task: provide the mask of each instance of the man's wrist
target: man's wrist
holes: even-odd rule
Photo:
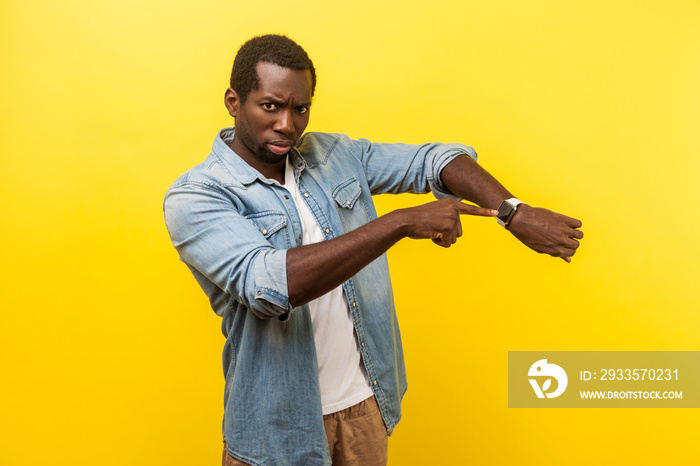
[[[517,198],[511,197],[511,198],[503,200],[498,208],[498,213],[496,217],[499,224],[505,228],[508,229],[510,223],[514,217],[517,212],[519,207],[524,203]]]
[[[406,209],[397,209],[381,216],[373,221],[385,225],[383,229],[387,229],[389,238],[392,242],[396,242],[405,237],[410,236],[410,222],[404,211]]]
[[[515,226],[516,230],[521,223],[524,217],[527,217],[527,213],[533,209],[533,207],[525,203],[521,203],[516,211],[510,220],[507,228],[510,232]]]

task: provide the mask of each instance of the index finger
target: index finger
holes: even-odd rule
[[[567,226],[568,226],[575,229],[580,228],[582,227],[582,223],[580,220],[561,214]]]
[[[488,216],[492,217],[497,215],[499,211],[492,209],[484,208],[461,202],[460,202],[458,207],[460,215]]]

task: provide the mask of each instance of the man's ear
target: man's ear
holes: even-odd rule
[[[238,114],[240,105],[240,100],[235,90],[230,87],[225,91],[225,105],[229,113],[232,117],[236,118]]]

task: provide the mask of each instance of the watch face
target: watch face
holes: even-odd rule
[[[498,211],[497,218],[503,222],[507,222],[510,216],[512,211],[514,210],[512,205],[508,203],[504,202],[503,202],[499,208]]]

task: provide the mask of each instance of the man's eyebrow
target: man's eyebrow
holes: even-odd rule
[[[269,102],[274,104],[280,106],[285,104],[285,101],[276,97],[270,96],[271,95],[266,95],[262,97],[262,100],[269,101]]]
[[[262,97],[262,100],[264,100],[274,104],[278,106],[283,106],[287,103],[286,100],[281,99],[270,95],[266,95]],[[309,100],[308,101],[304,101],[296,104],[295,106],[301,106],[310,107],[313,101]]]

